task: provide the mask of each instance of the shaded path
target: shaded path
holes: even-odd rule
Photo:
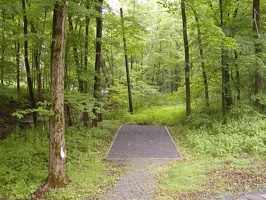
[[[126,163],[129,169],[130,169],[106,195],[102,200],[152,200],[157,190],[157,184],[163,168],[167,166],[169,160],[179,160],[183,159],[172,138],[168,130],[165,126],[152,126],[130,125],[122,125],[119,129],[113,142],[106,156],[106,160],[117,161],[122,161]]]
[[[106,195],[102,200],[151,200],[153,199],[157,189],[157,184],[162,171],[158,170],[162,167],[167,166],[167,161],[159,160],[134,160],[127,163],[133,168],[126,173],[110,191]]]

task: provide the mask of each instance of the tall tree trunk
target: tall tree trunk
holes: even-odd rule
[[[36,108],[36,104],[33,87],[33,82],[31,77],[31,73],[29,61],[28,44],[28,21],[27,17],[26,12],[25,0],[21,0],[22,4],[23,13],[24,29],[24,34],[25,38],[24,45],[24,59],[27,76],[27,82],[29,91],[31,106],[32,108]],[[37,124],[37,113],[35,112],[33,112],[33,117],[34,125],[36,128]]]
[[[36,70],[37,88],[38,99],[39,101],[43,101],[43,94],[42,79],[41,66],[40,68],[41,61],[42,43],[43,43],[42,39],[38,39],[38,41],[36,47],[33,52],[33,61]],[[45,8],[44,13],[45,13],[43,25],[42,30],[42,34],[44,35],[45,30],[46,20],[48,9],[48,8],[46,5]],[[31,32],[35,34],[38,34],[38,32],[33,23],[31,22],[30,21],[31,28]],[[29,3],[29,1],[27,1],[29,7],[31,7]]]
[[[110,84],[113,85],[114,85],[114,66],[113,51],[113,47],[111,44],[110,51],[110,58],[107,54],[107,58],[109,65],[111,73],[111,80]]]
[[[95,116],[92,120],[92,125],[93,127],[97,127],[98,123],[98,117],[99,113],[98,111],[99,107],[98,102],[100,99],[100,78],[101,58],[102,32],[102,10],[103,0],[98,0],[99,4],[100,5],[97,5],[98,16],[96,20],[96,48],[95,67],[94,86],[94,97],[96,100],[96,102],[93,109],[93,112]]]
[[[90,17],[88,16],[86,16],[85,34],[85,48],[84,65],[84,72],[87,72],[88,68],[88,62],[89,46],[89,33]],[[84,92],[87,92],[88,88],[88,82],[86,81],[84,81]],[[90,9],[90,5],[89,0],[87,0],[87,4],[86,7],[88,11]]]
[[[199,22],[198,15],[195,9],[192,9],[194,14],[195,19],[197,28],[197,36],[199,48],[200,59],[201,61],[202,73],[204,84],[205,101],[206,103],[207,113],[210,114],[210,109],[209,96],[208,85],[208,81],[206,69],[204,55],[202,41],[202,37],[201,28]]]
[[[68,182],[68,177],[66,171],[66,157],[65,136],[64,138],[65,130],[64,103],[64,76],[65,54],[65,38],[66,34],[65,30],[66,24],[66,20],[67,0],[61,0],[61,2],[56,0],[54,5],[53,24],[53,32],[52,36],[53,40],[51,50],[51,85],[50,89],[51,95],[51,107],[54,112],[54,115],[50,117],[50,128],[49,159],[49,172],[46,184],[46,187],[51,188],[61,188],[65,186]]]
[[[253,29],[255,44],[255,56],[259,59],[261,59],[261,53],[262,51],[260,39],[260,0],[253,0]],[[260,74],[260,68],[258,63],[256,63],[255,70],[254,90],[254,92],[255,96],[256,95],[260,92],[261,92],[262,84],[262,77]],[[262,105],[261,104],[259,98],[256,98],[254,104],[256,107],[261,108]],[[256,60],[257,62],[257,59]]]
[[[84,70],[83,68],[84,73],[86,73],[88,69],[88,61],[89,45],[89,28],[90,20],[89,16],[86,16],[85,34],[85,47],[84,64]],[[83,122],[85,126],[87,126],[89,125],[89,121],[90,117],[87,109],[83,113]],[[88,81],[83,81],[83,92],[86,93],[88,92]],[[89,0],[87,0],[87,4],[86,7],[89,11]]]
[[[240,82],[240,74],[238,62],[238,54],[236,50],[234,51],[235,55],[235,60],[236,76],[236,85],[237,95],[237,99],[239,102],[241,97]]]
[[[111,82],[109,76],[107,67],[104,60],[103,61],[102,55],[100,59],[101,59],[101,66],[105,79],[107,89],[108,88],[111,86]]]
[[[230,88],[230,78],[228,62],[228,52],[224,47],[222,43],[221,48],[221,59],[222,77],[222,112],[224,115],[225,116],[229,109],[232,104],[232,98]],[[224,28],[223,9],[223,0],[219,0],[220,14],[220,25],[223,30]]]
[[[188,118],[191,114],[191,110],[190,91],[190,67],[189,50],[188,40],[187,31],[187,27],[186,12],[186,8],[185,1],[183,0],[181,0],[181,7],[182,19],[183,31],[183,35],[185,54],[185,76],[186,94],[186,115]]]
[[[124,26],[124,24],[123,11],[121,7],[120,9],[121,23],[122,27],[123,41],[124,48],[125,60],[126,70],[127,82],[128,94],[129,110],[130,113],[133,114],[133,108],[132,95],[131,88],[130,75],[128,62],[128,58],[126,42]]]
[[[39,101],[43,101],[42,83],[42,77],[41,79],[42,75],[41,72],[40,63],[41,49],[37,49],[35,51],[34,49],[33,55],[34,61],[34,65],[36,70],[37,78],[37,85],[38,99]],[[40,47],[41,48],[41,44]]]
[[[18,42],[15,43],[16,59],[16,65],[17,71],[16,76],[17,82],[16,80],[17,84],[17,92],[20,93],[20,43]]]
[[[2,28],[1,35],[1,45],[2,43],[1,48],[1,83],[3,86],[4,82],[4,73],[5,57],[5,30],[6,29]],[[3,22],[1,23],[5,24],[5,13],[6,12],[2,11],[2,18]]]
[[[73,49],[74,59],[77,69],[78,80],[79,86],[79,91],[82,92],[83,92],[83,88],[82,71],[82,67],[81,69],[82,64],[80,62],[78,50],[78,40],[79,40],[77,36],[75,34],[76,28],[76,26],[74,30],[74,27],[72,17],[73,16],[69,16],[68,19],[70,32],[71,32],[75,40],[73,42]]]

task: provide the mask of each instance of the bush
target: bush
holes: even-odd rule
[[[180,123],[180,121],[184,121],[185,112],[181,107],[175,106],[168,106],[156,107],[154,106],[132,115],[128,115],[123,119],[123,123],[131,124],[148,125],[176,125]]]
[[[261,154],[261,155],[266,153],[266,125],[265,120],[258,116],[256,117],[251,117],[247,118],[247,116],[238,120],[234,119],[228,120],[227,124],[223,124],[218,122],[213,123],[212,127],[206,128],[199,128],[187,130],[186,137],[187,145],[193,149],[197,155],[208,155],[216,157],[225,156],[231,154],[247,153],[252,155]]]
[[[40,129],[32,130],[22,131],[18,129],[15,133],[11,134],[7,139],[0,141],[0,161],[1,159],[0,167],[0,197],[6,196],[11,199],[24,199],[29,198],[29,194],[35,191],[37,187],[44,183],[44,181],[47,175],[48,153],[48,141],[47,132]]]

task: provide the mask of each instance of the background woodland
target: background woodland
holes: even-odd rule
[[[254,164],[261,179],[254,178],[254,185],[261,186],[266,180],[259,166],[265,166],[266,139],[265,132],[266,77],[265,24],[266,2],[258,0],[157,0],[122,0],[118,1],[86,0],[69,0],[66,19],[66,29],[64,77],[64,113],[66,124],[66,147],[69,151],[67,167],[71,181],[64,192],[51,191],[49,195],[53,199],[77,198],[85,198],[88,193],[93,197],[103,193],[114,183],[119,173],[113,165],[103,163],[102,159],[113,137],[112,132],[122,123],[170,126],[175,140],[189,158],[183,167],[196,178],[192,182],[197,179],[197,169],[204,170],[196,164],[208,163],[206,157],[215,158],[215,166],[208,166],[208,170],[214,169],[218,164],[239,161],[239,170],[243,170],[244,163]],[[54,3],[60,1],[40,0],[0,0],[0,115],[1,151],[0,160],[5,160],[0,166],[0,198],[21,199],[36,195],[37,188],[43,184],[47,174],[48,140],[47,134],[49,118],[54,115],[50,100],[51,82],[51,53]],[[179,164],[170,169],[172,174],[163,181],[165,192],[178,193],[180,188],[172,187],[177,180],[186,182],[175,177],[179,172]],[[244,171],[239,179],[247,179]],[[234,171],[237,167],[225,164]],[[162,190],[163,195],[169,195]],[[261,158],[254,161],[254,157]],[[192,157],[193,162],[188,161]]]

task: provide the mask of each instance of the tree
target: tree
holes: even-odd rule
[[[223,114],[226,114],[232,104],[232,100],[230,88],[230,76],[229,72],[228,55],[228,51],[229,50],[225,49],[223,42],[222,41],[221,48],[221,58],[222,76],[222,110]],[[223,8],[224,2],[223,0],[219,0],[220,16],[220,25],[223,30],[225,25],[224,22],[224,10]]]
[[[128,55],[126,43],[125,32],[124,27],[124,23],[123,10],[121,7],[120,9],[121,22],[122,30],[123,40],[124,52],[125,60],[126,72],[127,82],[128,94],[129,110],[130,113],[133,114],[133,111],[132,96],[131,88],[130,75],[128,61]]]
[[[26,13],[26,9],[25,0],[21,0],[23,12],[24,31],[25,40],[24,41],[24,59],[27,76],[27,82],[30,98],[30,102],[33,109],[37,108],[36,107],[36,102],[34,93],[33,82],[31,75],[30,65],[29,60],[28,43],[28,21]],[[34,125],[36,128],[37,124],[37,113],[35,112],[33,112],[33,117]]]
[[[93,127],[97,127],[98,116],[99,114],[102,115],[99,112],[99,103],[98,103],[100,99],[100,76],[101,60],[102,42],[102,10],[103,0],[99,0],[99,4],[97,6],[98,16],[96,20],[96,47],[95,66],[94,87],[94,97],[97,101],[93,109],[93,112],[95,116],[92,123]]]
[[[253,23],[253,31],[255,43],[255,55],[256,59],[255,72],[254,92],[255,95],[257,95],[261,92],[262,84],[262,78],[259,65],[261,64],[257,61],[260,61],[261,59],[261,54],[262,52],[260,39],[260,0],[253,0]],[[254,103],[256,107],[260,108],[261,106],[260,100],[257,96]]]
[[[209,115],[210,111],[209,94],[207,72],[206,73],[206,68],[204,54],[202,40],[202,34],[201,27],[199,21],[199,16],[196,10],[192,6],[192,11],[193,11],[196,23],[197,33],[198,46],[199,50],[201,66],[202,70],[202,74],[204,83],[204,90],[206,105],[207,112]]]
[[[183,36],[185,55],[185,76],[186,94],[186,116],[189,117],[191,113],[191,109],[190,94],[190,68],[189,51],[188,37],[187,30],[187,24],[186,13],[186,9],[185,0],[181,0],[181,10],[182,16],[183,32]]]
[[[51,50],[51,84],[50,88],[51,102],[51,108],[54,113],[50,118],[50,126],[49,161],[49,171],[47,180],[46,187],[51,188],[60,188],[65,186],[68,182],[68,177],[66,171],[66,151],[64,134],[65,132],[64,104],[64,74],[65,56],[66,18],[67,4],[67,0],[63,0],[59,1],[56,1],[54,5],[53,24],[53,31],[52,38],[53,38]]]

